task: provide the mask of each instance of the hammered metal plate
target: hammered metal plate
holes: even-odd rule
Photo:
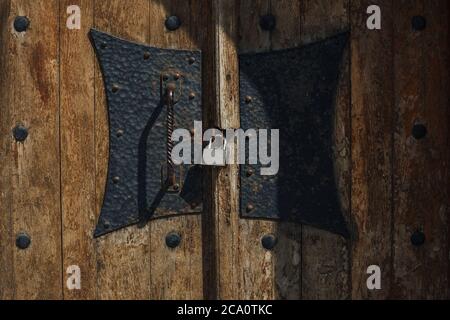
[[[162,49],[135,43],[92,29],[90,34],[103,76],[107,100],[110,132],[109,139],[109,164],[103,204],[97,226],[94,233],[96,237],[136,223],[143,223],[153,218],[170,215],[197,213],[202,212],[202,202],[201,169],[195,166],[185,165],[177,167],[178,178],[181,189],[179,193],[166,193],[162,188],[162,174],[166,160],[166,108],[162,106],[161,87],[161,75],[166,75],[165,81],[176,83],[179,100],[175,106],[175,128],[191,129],[195,121],[202,121],[201,96],[201,53],[197,51]],[[175,76],[178,72],[181,76],[178,80]]]
[[[242,129],[280,129],[280,165],[278,174],[273,176],[260,176],[260,165],[241,165],[240,183],[241,217],[252,218],[279,219],[310,225],[348,237],[348,232],[339,201],[339,194],[336,186],[333,153],[334,120],[336,103],[335,98],[345,49],[348,42],[348,33],[343,33],[327,40],[296,48],[272,52],[240,55],[240,116]],[[252,98],[250,104],[248,97]]]

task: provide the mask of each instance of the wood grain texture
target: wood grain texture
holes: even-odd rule
[[[14,127],[13,116],[13,109],[8,107],[14,100],[13,92],[5,86],[0,86],[1,101],[0,114],[0,135],[1,147],[0,152],[1,160],[4,165],[0,166],[0,208],[1,212],[0,229],[0,299],[14,299],[14,266],[13,262],[14,250],[14,239],[12,223],[13,219],[12,214],[12,190],[10,189],[12,178],[12,170],[14,158],[13,138],[10,130]],[[3,1],[0,4],[0,38],[1,44],[0,49],[1,57],[12,57],[16,49],[16,37],[13,37],[12,25],[11,2]],[[13,59],[0,59],[0,75],[1,83],[7,83],[11,81],[11,76],[16,67]]]
[[[214,261],[216,282],[214,292],[218,298],[229,299],[254,299],[295,298],[300,296],[300,245],[299,228],[292,225],[284,224],[278,227],[276,222],[270,221],[240,219],[239,211],[238,166],[228,165],[222,168],[213,169],[211,184],[211,221],[215,248]],[[298,8],[298,1],[261,1],[243,2],[218,0],[213,2],[213,13],[215,21],[215,49],[216,109],[212,123],[222,129],[239,127],[239,111],[238,52],[262,51],[285,47],[290,40],[294,41],[299,34],[299,20],[289,19],[280,24],[281,28],[277,34],[271,34],[262,30],[259,24],[259,17],[269,13],[280,14]],[[278,245],[274,251],[268,251],[262,248],[261,239],[265,234],[275,234],[278,238]]]
[[[1,171],[2,185],[0,230],[1,266],[0,297],[18,299],[57,299],[62,297],[61,268],[61,229],[60,184],[59,131],[58,71],[58,1],[33,1],[12,0],[0,2],[1,30],[1,55],[0,75],[2,85],[0,89],[1,101]],[[29,135],[25,142],[19,143],[14,140],[11,131],[18,124],[22,124],[29,129]],[[18,33],[13,29],[13,23],[16,16],[28,16],[31,22],[30,26],[26,32]],[[25,250],[19,250],[15,245],[16,234],[24,231],[31,236],[31,246]]]
[[[393,131],[394,85],[392,68],[393,62],[393,52],[392,41],[393,37],[392,14],[392,0],[366,1],[355,0],[351,2],[351,30],[352,34],[351,49],[352,141],[352,171],[351,210],[355,225],[355,238],[352,242],[351,274],[352,278],[352,298],[357,299],[373,298],[380,299],[389,297],[391,284],[392,268],[392,192]],[[368,5],[379,5],[382,11],[382,30],[369,31],[366,26],[367,15],[366,10]],[[379,265],[382,271],[382,290],[368,291],[366,283],[367,277],[366,270],[371,265]]]
[[[427,299],[446,298],[448,294],[448,237],[447,232],[449,196],[447,192],[448,176],[448,157],[446,145],[448,141],[448,83],[449,79],[448,50],[448,1],[433,1],[415,0],[415,1],[394,1],[395,23],[395,33],[394,37],[395,49],[395,101],[394,212],[394,232],[393,245],[394,251],[393,274],[393,298]],[[427,19],[427,27],[422,31],[414,31],[411,24],[412,17],[421,14]],[[418,140],[412,136],[413,126],[421,123],[426,126],[428,133],[424,139]],[[413,246],[410,239],[415,231],[424,232],[426,240],[423,246]]]
[[[97,264],[97,297],[101,299],[147,299],[151,296],[150,289],[150,244],[149,225],[142,229],[132,226],[102,237],[96,240]],[[149,1],[143,0],[124,1],[116,0],[95,0],[94,23],[95,27],[101,30],[132,41],[147,43],[149,39]],[[95,83],[95,133],[96,155],[96,213],[99,214],[101,208],[106,178],[108,162],[108,129],[107,110],[104,85],[100,71],[96,62]]]
[[[350,294],[350,263],[349,241],[337,235],[307,226],[302,226],[302,299],[347,299]],[[340,192],[341,206],[343,213],[350,220],[351,151],[350,79],[349,64],[349,50],[347,50],[342,60],[340,78],[335,99],[336,106],[334,128],[334,154],[337,186]],[[345,0],[333,1],[303,0],[300,7],[301,27],[301,40],[303,44],[319,41],[343,32],[349,30],[349,2]]]
[[[97,214],[95,204],[95,128],[94,71],[95,56],[87,34],[93,25],[94,9],[94,0],[80,0],[76,1],[62,0],[60,4],[60,65],[61,153],[61,188],[63,224],[62,242],[63,246],[63,263],[64,299],[96,299],[96,255],[93,237],[93,233],[97,220]],[[71,275],[65,273],[68,267],[74,265],[80,266],[81,276],[81,290],[69,290],[66,284],[66,279]],[[66,26],[68,17],[67,8],[72,5],[80,6],[81,13],[81,29],[70,29]]]
[[[158,299],[201,299],[203,295],[203,288],[202,235],[201,215],[190,215],[150,221],[150,241],[151,267],[150,271],[151,281],[151,298]],[[186,49],[202,49],[207,30],[206,26],[207,2],[179,0],[160,0],[150,2],[150,35],[149,44],[165,48]],[[165,236],[172,231],[180,234],[182,239],[180,246],[174,249],[169,249],[165,244]],[[165,18],[174,14],[179,17],[182,23],[181,27],[175,31],[169,31],[164,27]]]
[[[237,253],[239,242],[239,227],[238,212],[239,204],[237,196],[238,168],[235,164],[210,169],[210,179],[206,187],[210,193],[206,200],[207,206],[204,222],[205,223],[203,236],[210,242],[211,246],[205,248],[209,262],[206,266],[211,275],[207,278],[206,298],[232,299],[239,297],[242,280],[242,272],[240,262],[240,258]],[[212,5],[212,26],[213,32],[211,49],[214,55],[211,62],[212,72],[208,74],[209,80],[214,83],[213,92],[214,98],[208,105],[210,115],[207,120],[208,127],[229,128],[239,128],[238,95],[239,86],[237,53],[236,43],[238,35],[237,30],[238,26],[237,15],[239,10],[237,1],[213,0]]]

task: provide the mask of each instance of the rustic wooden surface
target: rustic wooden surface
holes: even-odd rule
[[[352,126],[351,146],[352,160],[351,214],[355,222],[355,239],[352,244],[351,269],[353,298],[387,298],[389,294],[392,258],[391,246],[392,242],[392,191],[393,133],[394,86],[392,77],[393,57],[393,13],[392,0],[373,1],[355,1],[351,2],[351,29],[352,33],[351,54],[352,112],[351,110]],[[382,30],[369,32],[366,27],[366,8],[373,4],[379,5],[383,10]],[[366,268],[371,265],[377,265],[381,267],[384,290],[368,291],[366,284]]]
[[[55,299],[62,298],[60,178],[59,114],[58,49],[58,0],[40,1],[11,0],[0,2],[1,50],[0,68],[1,86],[0,92],[1,98],[0,118],[1,124],[1,209],[0,230],[1,266],[0,297],[15,299]],[[29,30],[21,35],[11,28],[14,20],[17,15],[30,15],[32,20]],[[12,129],[18,124],[22,124],[29,129],[29,136],[25,142],[17,144],[12,135]],[[15,245],[16,234],[24,231],[31,236],[31,246],[26,250],[18,250]]]
[[[447,192],[448,178],[448,117],[449,96],[448,91],[449,54],[448,47],[448,1],[435,1],[415,0],[395,2],[394,11],[402,10],[403,14],[395,17],[395,62],[394,66],[395,100],[394,165],[393,169],[394,183],[394,192],[393,267],[393,296],[397,298],[405,296],[421,299],[442,298],[448,295],[448,263],[449,259],[448,240],[448,210],[449,196]],[[420,11],[427,20],[427,28],[423,31],[411,32],[411,22],[410,17],[416,14]],[[424,139],[417,140],[411,136],[413,125],[418,123],[426,125],[428,133]],[[424,232],[426,240],[425,245],[418,247],[411,246],[410,236],[417,231]]]
[[[97,218],[95,202],[95,137],[94,133],[95,125],[94,55],[92,51],[90,42],[86,35],[93,24],[94,14],[93,2],[89,0],[77,1],[61,1],[59,11],[60,35],[60,91],[61,179],[61,200],[63,232],[62,237],[63,280],[69,276],[65,272],[70,265],[78,265],[82,273],[82,290],[70,290],[63,284],[64,299],[92,299],[96,297],[96,263],[95,244],[92,238],[92,231],[95,227]],[[71,5],[78,5],[83,11],[83,17],[82,29],[78,32],[65,28],[67,16],[67,8]]]
[[[448,298],[449,202],[448,136],[449,68],[449,4],[444,0],[336,0],[128,0],[0,0],[0,184],[0,298],[7,299],[116,299],[199,299],[203,298],[282,299],[323,299]],[[238,53],[265,51],[297,46],[319,40],[345,30],[351,30],[351,39],[344,62],[336,100],[335,149],[337,180],[343,206],[352,234],[351,240],[306,226],[239,218],[238,166],[205,169],[204,214],[151,221],[144,228],[130,227],[97,239],[92,236],[102,202],[107,170],[108,148],[108,125],[103,80],[86,32],[92,27],[135,41],[161,47],[202,49],[203,53],[203,88],[204,120],[208,127],[239,128],[239,100]],[[382,30],[369,31],[366,27],[367,6],[378,4],[382,10]],[[71,264],[80,266],[82,273],[82,290],[67,290],[66,270]],[[378,264],[382,271],[382,290],[369,291],[366,286],[367,268]],[[67,5],[80,5],[82,12],[82,30],[67,30]],[[277,29],[271,33],[259,28],[259,16],[268,13],[278,16]],[[16,15],[27,15],[31,21],[30,29],[24,33],[15,32],[12,25]],[[164,19],[171,14],[179,15],[183,23],[179,30],[171,33],[164,28]],[[11,132],[19,122],[29,128],[29,136],[24,143],[16,143]],[[260,241],[264,234],[274,234],[280,239],[274,252],[263,250]],[[181,232],[182,242],[177,249],[167,249],[164,236],[171,231]],[[26,251],[15,247],[16,234],[23,231],[31,235],[32,244]],[[419,141],[410,136],[414,123],[423,123],[428,129],[427,137]],[[411,17],[422,14],[428,21],[424,31],[412,31]],[[427,241],[420,247],[413,247],[410,237],[417,229],[424,232]]]

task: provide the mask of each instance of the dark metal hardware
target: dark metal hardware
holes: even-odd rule
[[[165,22],[165,25],[168,30],[173,31],[177,30],[181,25],[181,21],[178,16],[173,15],[168,17]]]
[[[269,234],[262,237],[261,242],[262,246],[267,250],[273,250],[277,243],[277,238],[273,235]]]
[[[26,128],[22,125],[17,125],[13,130],[13,135],[16,141],[19,142],[23,142],[27,139],[28,135],[28,129]]]
[[[167,247],[168,247],[172,249],[178,247],[181,242],[181,235],[175,232],[172,232],[167,235],[165,240]]]
[[[413,245],[418,247],[424,245],[426,239],[424,233],[420,231],[415,231],[411,236],[411,242]]]
[[[16,246],[20,249],[24,250],[28,248],[29,247],[31,243],[31,239],[29,235],[25,233],[19,233],[16,238]]]
[[[240,116],[242,129],[258,128],[280,129],[280,166],[278,174],[274,176],[260,176],[260,165],[241,165],[240,183],[241,187],[241,215],[246,218],[281,219],[310,225],[348,237],[349,234],[339,201],[339,194],[336,187],[333,154],[333,129],[335,106],[335,98],[344,51],[348,43],[348,33],[343,33],[328,39],[302,47],[270,52],[240,55],[240,85],[241,101]],[[246,104],[252,103],[251,107]]]
[[[14,29],[18,32],[23,32],[27,30],[30,24],[30,20],[25,16],[19,16],[15,18],[14,23]]]
[[[422,16],[414,16],[412,19],[412,26],[413,30],[418,31],[422,31],[426,28],[427,24],[426,18]]]
[[[262,30],[269,31],[273,31],[276,27],[276,18],[275,16],[271,14],[269,14],[262,16],[260,19],[260,25],[262,29]]]
[[[412,131],[412,135],[415,139],[420,140],[426,137],[426,136],[428,132],[426,126],[422,124],[415,124],[413,127]]]
[[[102,72],[106,90],[109,120],[109,155],[108,172],[103,203],[98,223],[94,234],[96,237],[133,224],[143,225],[149,220],[173,215],[198,213],[202,212],[202,179],[201,168],[195,165],[174,166],[170,157],[172,145],[168,138],[173,130],[179,128],[191,128],[195,121],[202,121],[201,100],[201,62],[201,53],[197,51],[162,49],[126,41],[102,32],[92,29],[90,34]],[[194,93],[196,98],[191,100],[188,93]]]

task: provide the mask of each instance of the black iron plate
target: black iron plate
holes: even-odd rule
[[[348,237],[348,232],[339,201],[339,194],[336,186],[333,153],[333,143],[335,108],[336,103],[335,98],[344,52],[348,42],[348,33],[343,33],[329,39],[298,48],[262,53],[240,55],[240,116],[242,129],[280,129],[280,166],[278,174],[274,176],[260,176],[260,165],[241,165],[240,183],[241,189],[241,216],[249,218],[262,218],[287,220],[310,225]],[[254,171],[252,175],[248,174],[249,170]],[[247,96],[253,98],[249,103]]]
[[[90,34],[103,76],[108,106],[109,124],[109,157],[108,172],[103,203],[98,223],[94,233],[97,237],[121,228],[161,216],[181,214],[198,213],[202,211],[201,169],[195,166],[184,165],[177,168],[181,188],[179,193],[166,193],[162,187],[162,173],[166,159],[166,108],[162,106],[161,87],[161,75],[166,74],[165,81],[172,82],[179,88],[175,113],[175,128],[192,129],[195,120],[202,121],[201,100],[201,53],[197,51],[162,49],[135,43],[92,29]],[[178,72],[181,76],[178,80],[175,76]]]

